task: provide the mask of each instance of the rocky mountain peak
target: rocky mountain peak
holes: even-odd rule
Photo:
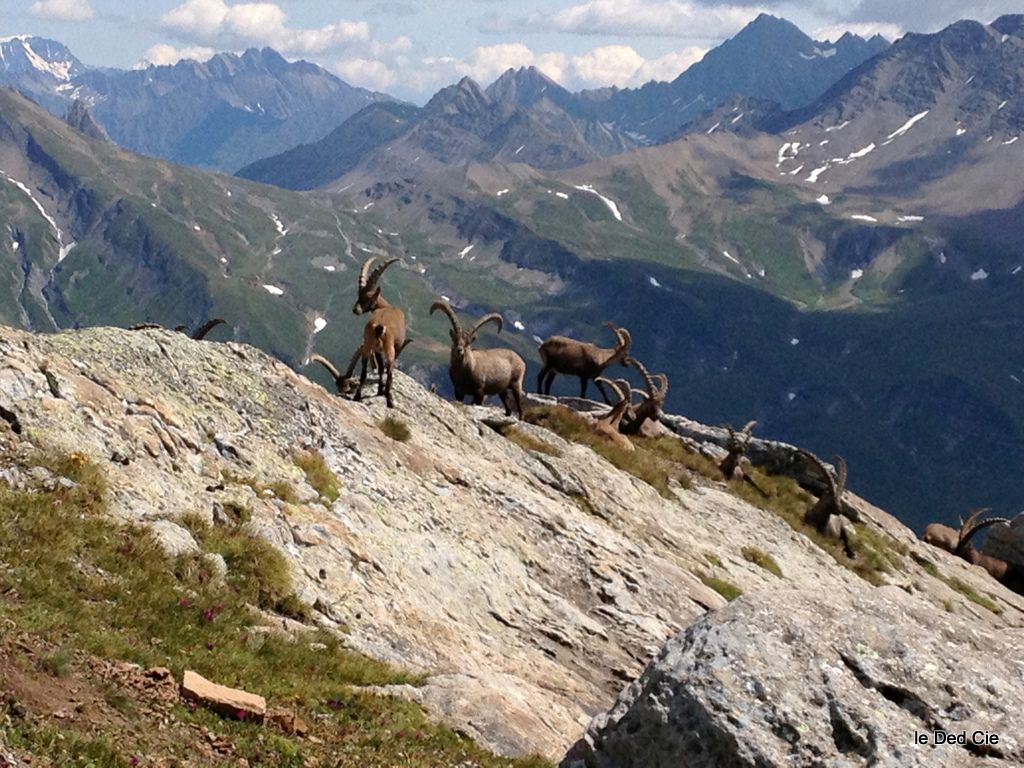
[[[1010,14],[999,17],[990,25],[1002,34],[1009,35],[1016,37],[1024,38],[1024,14]]]
[[[0,38],[0,73],[13,74],[29,74],[63,83],[67,82],[85,70],[85,66],[76,58],[66,46],[55,40],[27,35],[17,35]]]
[[[81,99],[75,99],[64,118],[66,123],[77,130],[92,138],[110,142],[110,138],[105,130],[94,118],[85,101]]]
[[[465,76],[455,84],[442,89],[435,94],[424,107],[425,114],[471,116],[480,114],[491,106],[490,99],[480,87],[472,78]]]
[[[485,93],[494,102],[504,104],[525,107],[531,106],[544,97],[552,98],[562,94],[568,95],[567,91],[535,67],[530,66],[507,70],[486,89]]]

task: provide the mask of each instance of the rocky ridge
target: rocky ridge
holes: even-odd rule
[[[288,555],[299,596],[324,626],[344,626],[354,648],[426,673],[426,685],[388,691],[411,698],[498,752],[517,755],[536,750],[558,758],[670,638],[727,602],[698,576],[726,578],[748,595],[697,625],[746,621],[754,639],[811,599],[798,590],[814,589],[835,605],[838,628],[844,606],[897,604],[934,643],[948,642],[981,674],[990,650],[970,639],[975,631],[1004,646],[1024,615],[1024,601],[965,563],[916,543],[912,533],[882,511],[858,501],[873,521],[932,568],[928,571],[908,558],[883,593],[865,583],[773,513],[752,507],[716,482],[672,487],[668,498],[579,445],[527,424],[517,427],[552,451],[525,450],[490,427],[495,411],[446,403],[401,374],[396,377],[396,416],[411,428],[409,442],[391,440],[379,428],[386,410],[376,397],[362,404],[340,399],[248,345],[196,342],[170,331],[127,332],[109,327],[43,336],[2,328],[0,340],[0,431],[15,450],[81,452],[107,469],[112,514],[150,525],[169,547],[194,546],[180,517],[194,514],[212,520],[233,504],[251,511],[251,529]],[[339,480],[340,496],[332,502],[309,484],[293,458],[299,448],[317,451]],[[973,603],[930,572],[938,569],[991,596],[999,614]],[[801,656],[751,654],[782,680],[797,675]],[[745,559],[740,549],[759,546],[781,566],[781,578]],[[997,690],[1020,688],[1012,667],[998,668]],[[880,638],[864,635],[862,654],[889,652]],[[996,711],[998,696],[970,699],[975,712]],[[806,633],[815,653],[826,655],[825,639]],[[839,687],[840,703],[853,709],[861,703]],[[750,724],[767,728],[764,711],[750,711]],[[926,699],[939,689],[922,687],[916,694]],[[851,669],[834,672],[849,684]],[[728,706],[713,715],[728,720]]]

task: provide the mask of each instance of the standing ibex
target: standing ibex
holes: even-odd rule
[[[499,334],[502,328],[502,317],[497,313],[491,313],[478,320],[468,331],[464,331],[449,302],[438,300],[431,305],[430,314],[440,310],[447,315],[451,323],[450,337],[452,342],[449,371],[456,401],[461,402],[466,395],[472,396],[474,404],[481,405],[486,395],[497,394],[505,405],[506,415],[511,415],[511,407],[507,392],[512,392],[518,417],[522,418],[523,382],[527,365],[517,353],[509,349],[496,349],[474,350],[471,345],[482,326],[490,322],[496,323]]]
[[[585,397],[588,381],[597,378],[609,366],[617,362],[624,364],[631,346],[631,336],[628,330],[617,327],[608,321],[604,324],[615,333],[618,343],[614,349],[602,348],[588,342],[583,342],[563,336],[551,336],[541,344],[538,350],[543,366],[538,376],[538,393],[549,394],[556,373],[579,376],[581,384],[580,398]],[[602,390],[602,395],[607,402],[607,397]]]
[[[966,521],[962,520],[958,530],[939,523],[930,523],[924,530],[922,538],[925,542],[954,554],[975,565],[979,565],[1000,581],[1004,580],[1009,569],[1008,563],[1002,560],[980,552],[970,543],[970,539],[983,529],[996,524],[1009,523],[1009,519],[1001,517],[990,518],[977,522],[978,518],[987,511],[987,507],[973,510]]]
[[[856,556],[852,546],[850,532],[843,518],[842,496],[845,491],[847,468],[845,460],[839,456],[832,457],[836,467],[835,478],[822,460],[808,451],[799,448],[799,453],[820,471],[826,482],[826,486],[818,500],[805,514],[803,522],[813,526],[819,534],[842,541],[846,556],[852,559]]]
[[[753,429],[756,425],[757,421],[749,421],[738,434],[730,425],[725,426],[730,436],[726,445],[727,454],[719,462],[719,467],[726,479],[747,482],[764,497],[769,496],[754,480],[752,476],[745,470],[743,464],[749,445]]]
[[[617,399],[608,413],[598,418],[594,425],[594,434],[622,449],[632,452],[636,448],[627,436],[620,432],[622,419],[631,407],[632,389],[630,383],[624,379],[613,381],[600,376],[595,380],[603,394],[605,385],[615,393]]]
[[[365,260],[360,270],[357,299],[352,312],[357,315],[369,312],[370,316],[365,326],[363,343],[355,353],[343,378],[345,390],[349,388],[348,382],[358,360],[363,360],[359,383],[355,388],[354,400],[359,401],[367,375],[369,360],[371,356],[375,359],[379,375],[377,395],[385,395],[388,408],[393,407],[392,386],[395,363],[399,354],[409,342],[406,338],[406,326],[404,313],[400,308],[392,306],[381,294],[379,280],[384,271],[399,258],[390,259],[370,272],[375,257],[371,256]],[[335,380],[340,392],[343,387]]]

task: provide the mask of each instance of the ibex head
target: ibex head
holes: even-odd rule
[[[632,341],[630,332],[627,329],[616,326],[611,321],[607,321],[603,324],[610,329],[616,335],[617,341],[615,351],[609,364],[612,362],[618,361],[624,366],[628,365],[628,358]]]
[[[376,257],[370,256],[364,262],[360,271],[358,286],[358,297],[352,312],[357,315],[372,311],[382,305],[381,289],[378,283],[383,272],[392,264],[400,260],[399,258],[391,258],[371,271],[369,271]]]
[[[452,326],[449,332],[452,343],[452,350],[459,358],[464,356],[481,328],[487,323],[492,322],[496,324],[498,333],[502,330],[503,322],[501,315],[497,313],[489,313],[477,321],[468,331],[464,331],[453,309],[447,301],[437,300],[431,305],[430,314],[434,314],[435,310],[440,310],[448,316]]]
[[[664,373],[650,374],[644,364],[634,357],[627,356],[624,361],[624,365],[631,365],[637,368],[643,378],[646,391],[635,390],[645,398],[646,406],[650,411],[644,415],[652,421],[659,421],[664,414],[663,410],[668,390],[668,378]],[[629,339],[628,332],[623,329],[622,332],[626,334],[627,346]]]
[[[753,429],[757,423],[756,421],[750,421],[744,426],[740,432],[736,432],[731,425],[727,425],[729,437],[726,447],[727,451],[741,456],[746,454],[752,434]]]

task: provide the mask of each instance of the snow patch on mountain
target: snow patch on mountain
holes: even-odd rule
[[[592,185],[585,184],[583,185],[575,185],[574,188],[578,190],[587,192],[595,195],[602,200],[609,209],[616,220],[621,222],[623,219],[617,204],[612,200],[603,195],[595,189]]]
[[[892,140],[903,135],[928,114],[929,114],[930,110],[926,110],[915,115],[909,119],[898,129],[887,136],[887,140]]]

